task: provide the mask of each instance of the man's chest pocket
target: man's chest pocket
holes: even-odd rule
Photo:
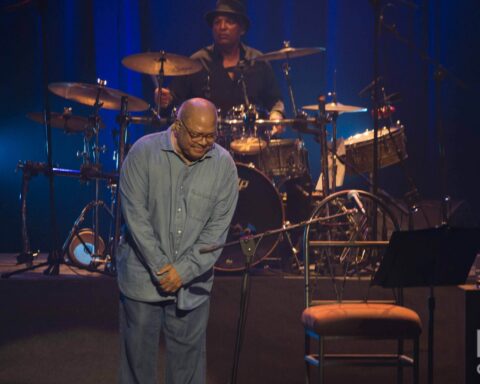
[[[205,192],[192,189],[188,195],[187,204],[187,216],[203,223],[205,223],[210,217],[212,212],[213,204],[213,196],[209,195]]]

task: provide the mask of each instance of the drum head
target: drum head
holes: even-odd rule
[[[256,169],[244,164],[237,163],[237,167],[239,179],[239,197],[235,213],[231,223],[227,239],[227,242],[238,240],[241,236],[254,235],[269,230],[278,228],[282,226],[284,221],[283,207],[279,194],[268,178]],[[235,245],[224,249],[216,264],[216,269],[226,271],[234,271],[244,269],[245,263],[245,257],[242,252],[240,245]],[[260,242],[253,257],[251,265],[255,265],[272,253],[276,246],[279,240],[279,235],[264,237]]]
[[[74,236],[71,241],[68,248],[68,256],[72,263],[79,267],[83,267],[86,268],[90,266],[92,261],[92,254],[103,254],[105,251],[105,244],[102,238],[98,236],[98,250],[96,253],[94,245],[95,243],[95,238],[94,231],[89,228],[83,228],[78,231],[77,235]]]
[[[232,141],[230,147],[232,151],[238,154],[253,155],[257,154],[261,151],[265,149],[267,145],[266,141],[258,137],[250,136],[246,136],[248,137],[243,137],[239,139]]]

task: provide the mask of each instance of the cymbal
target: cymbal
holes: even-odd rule
[[[345,105],[337,102],[337,103],[332,102],[330,103],[325,104],[325,111],[328,112],[349,113],[360,112],[366,112],[368,108],[359,107],[357,106]],[[314,111],[318,110],[318,104],[314,104],[312,105],[307,105],[302,107],[302,109],[307,110],[314,110]]]
[[[183,56],[162,52],[147,52],[145,53],[136,54],[125,57],[122,61],[122,64],[126,67],[137,72],[150,75],[159,75],[161,64],[161,60],[162,54],[165,59],[163,66],[164,76],[176,76],[192,74],[201,70],[202,66],[199,61]]]
[[[300,57],[319,53],[325,51],[325,48],[321,47],[312,47],[300,48],[286,47],[279,50],[263,54],[259,56],[255,57],[255,60],[282,60]]]
[[[94,106],[96,99],[99,87],[98,85],[82,83],[51,83],[48,87],[50,91],[56,95],[66,99],[75,101],[88,106]],[[128,97],[128,110],[132,112],[143,111],[148,109],[148,104],[141,99],[111,88],[103,87],[101,89],[99,100],[101,104],[101,108],[112,110],[121,110],[121,98],[124,96]]]
[[[67,133],[80,133],[86,131],[91,125],[88,119],[84,117],[78,116],[73,115],[66,113],[51,112],[50,117],[50,121],[51,127],[56,128],[63,129]],[[28,118],[38,123],[43,124],[44,121],[43,116],[43,112],[31,112],[27,114]],[[106,126],[100,121],[99,127],[102,129]]]

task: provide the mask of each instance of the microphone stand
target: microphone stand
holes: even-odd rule
[[[292,225],[285,225],[280,228],[266,231],[259,234],[243,237],[238,240],[233,241],[222,244],[205,247],[199,250],[199,254],[209,253],[224,248],[240,244],[245,257],[245,267],[242,279],[240,305],[239,317],[237,323],[237,327],[233,361],[230,380],[229,384],[237,384],[238,369],[241,349],[243,343],[247,316],[249,293],[250,295],[250,266],[259,244],[264,237],[271,236],[290,231],[299,228],[318,222],[326,221],[351,214],[356,213],[358,209],[348,209],[341,213],[325,217],[319,217],[300,222]],[[258,238],[258,242],[254,241]]]

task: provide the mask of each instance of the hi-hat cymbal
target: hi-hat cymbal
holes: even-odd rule
[[[266,61],[275,60],[282,60],[300,57],[319,53],[325,51],[325,48],[321,47],[312,47],[300,48],[286,47],[279,50],[263,54],[259,56],[255,57],[255,60],[268,60]]]
[[[149,52],[131,55],[126,57],[122,60],[122,64],[126,67],[137,72],[150,75],[159,75],[161,64],[161,59],[164,58],[163,69],[165,76],[176,76],[192,74],[201,70],[202,66],[199,61],[183,56],[162,52]]]
[[[51,92],[61,97],[78,102],[85,105],[94,106],[96,100],[99,87],[98,85],[81,83],[66,83],[51,83],[48,87]],[[138,112],[148,109],[148,104],[141,99],[111,88],[105,87],[101,87],[99,101],[101,104],[101,108],[112,110],[121,110],[121,100],[123,96],[128,97],[128,111]]]
[[[55,128],[62,129],[67,133],[76,133],[85,132],[91,125],[88,119],[84,117],[72,115],[68,113],[51,112],[50,117],[50,123],[51,127]],[[43,116],[43,112],[31,112],[27,114],[28,118],[38,123],[43,124],[44,121]],[[101,130],[104,128],[104,124],[100,122],[99,126]]]
[[[337,102],[337,103],[332,102],[330,103],[325,104],[325,111],[328,112],[347,113],[362,112],[366,112],[368,108],[359,107],[357,106],[345,105]],[[302,109],[307,110],[318,110],[318,104],[314,104],[312,105],[307,105],[302,107]]]

